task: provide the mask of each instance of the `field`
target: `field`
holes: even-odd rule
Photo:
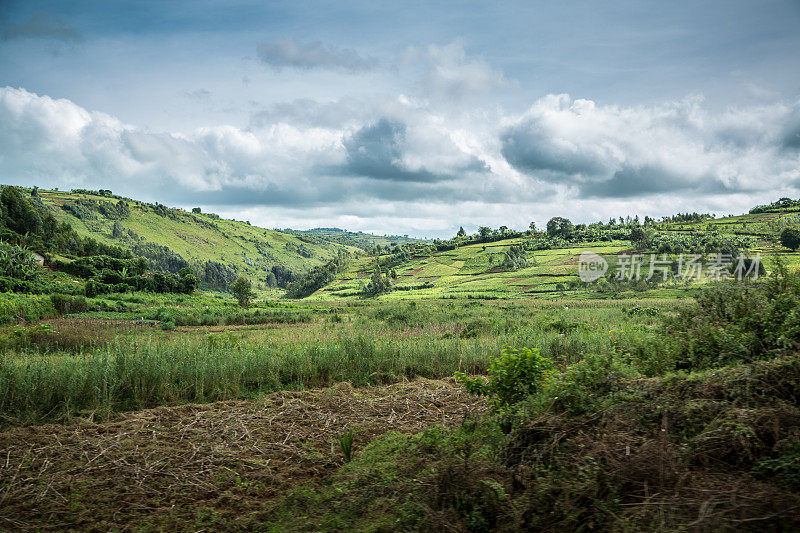
[[[525,234],[471,241],[397,243],[372,254],[353,254],[330,268],[334,278],[305,299],[288,299],[266,290],[244,307],[225,290],[161,293],[130,290],[84,297],[83,282],[56,271],[39,274],[70,295],[0,293],[0,529],[337,531],[452,530],[704,530],[796,529],[799,505],[800,389],[800,279],[798,255],[775,243],[778,230],[795,216],[791,211],[707,220],[698,223],[660,222],[643,250],[631,240],[610,238],[612,227],[598,240],[573,244]],[[673,278],[650,282],[616,280],[611,275],[586,284],[578,276],[578,255],[587,250],[606,257],[612,270],[632,253],[654,254],[663,243],[693,246],[710,236],[726,245],[730,236],[750,238],[747,255],[761,254],[766,269],[757,281],[719,282]],[[214,221],[218,229],[201,231],[203,215],[181,213],[177,216],[188,258],[193,224],[209,243],[230,221]],[[174,220],[133,206],[125,227],[148,237],[149,219],[168,229]],[[231,222],[243,236],[299,237]],[[380,276],[391,280],[383,293],[368,291]],[[234,253],[220,240],[220,262]],[[96,236],[109,229],[86,229]],[[320,249],[317,264],[328,258]]]

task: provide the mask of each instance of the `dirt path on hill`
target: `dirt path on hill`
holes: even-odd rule
[[[453,380],[421,380],[360,390],[343,383],[329,389],[274,393],[259,400],[165,407],[124,414],[112,421],[97,423],[81,420],[70,424],[12,428],[0,433],[0,530],[126,530],[142,528],[159,530],[196,529],[212,524],[215,530],[248,528],[268,512],[275,497],[300,482],[323,479],[343,464],[341,449],[330,446],[337,433],[349,427],[355,430],[354,454],[375,437],[390,431],[415,433],[433,425],[454,426],[486,409],[482,401],[465,393]]]

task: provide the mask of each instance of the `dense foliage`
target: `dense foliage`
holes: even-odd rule
[[[770,204],[764,205],[759,205],[752,208],[748,211],[752,214],[774,212],[784,211],[784,210],[800,208],[800,200],[793,200],[787,197],[784,197]]]
[[[81,237],[66,223],[60,223],[41,202],[38,196],[24,197],[20,189],[10,186],[3,186],[0,192],[0,239],[8,243],[24,246],[41,254],[52,253],[76,256],[86,256],[102,254],[120,258],[131,258],[131,253],[118,247],[106,245],[88,237]]]
[[[347,255],[343,252],[339,252],[336,257],[324,264],[313,268],[308,272],[289,284],[286,293],[286,297],[296,299],[308,296],[335,279],[337,273],[343,269],[347,260]]]
[[[757,284],[736,283],[716,285],[704,289],[697,297],[697,306],[683,309],[676,318],[667,321],[667,341],[673,348],[677,367],[687,369],[702,369],[744,361],[749,362],[800,348],[800,272],[790,270],[779,260],[773,275],[765,282]]]

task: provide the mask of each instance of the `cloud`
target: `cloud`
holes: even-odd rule
[[[64,21],[59,18],[47,13],[37,12],[31,16],[28,20],[20,24],[12,24],[7,26],[2,32],[3,39],[7,40],[18,39],[49,39],[73,43],[83,41],[83,36],[75,29],[67,25]]]
[[[508,79],[501,70],[493,68],[482,59],[468,57],[463,42],[455,41],[443,46],[431,45],[426,48],[410,47],[399,59],[398,66],[401,70],[415,72],[419,82],[419,89],[424,97],[451,104],[461,102],[485,95],[496,89],[516,85],[513,81]]]
[[[525,228],[532,219],[541,225],[556,214],[585,222],[632,211],[657,217],[680,210],[722,210],[736,212],[781,196],[792,195],[800,186],[800,151],[792,145],[800,127],[800,102],[708,112],[697,97],[658,106],[625,107],[600,105],[556,94],[541,99],[520,115],[506,116],[500,113],[442,113],[434,106],[405,96],[389,100],[320,102],[300,100],[268,108],[263,120],[244,129],[226,124],[200,128],[188,133],[151,132],[66,100],[37,95],[20,88],[0,87],[0,173],[10,184],[102,188],[139,199],[184,206],[198,205],[225,213],[253,212],[252,222],[285,228],[312,211],[318,226],[353,220],[353,229],[384,229],[398,225],[392,232],[423,234],[435,228],[447,236],[450,226],[505,225]],[[317,109],[329,118],[314,120]],[[283,223],[276,213],[289,217]]]
[[[438,162],[433,158],[416,158],[423,159],[415,164],[408,156],[410,145],[407,138],[407,127],[405,123],[383,117],[375,123],[364,126],[343,141],[347,156],[347,164],[342,168],[343,172],[380,180],[407,182],[432,182],[455,179],[459,173],[473,172],[482,173],[488,170],[487,165],[476,157],[458,153],[457,157],[461,161]],[[424,163],[424,159],[439,167],[438,171],[429,170]],[[457,148],[452,145],[443,147],[446,151],[457,152]],[[433,139],[429,139],[437,144],[442,144]]]
[[[779,187],[786,178],[799,175],[797,154],[786,153],[796,139],[793,135],[800,127],[800,103],[733,109],[714,115],[703,108],[702,99],[694,98],[662,105],[646,107],[597,106],[589,100],[573,100],[566,95],[551,95],[537,101],[525,114],[509,121],[499,134],[502,155],[519,172],[543,182],[561,185],[575,191],[579,197],[632,198],[655,194],[676,194],[690,191],[700,194],[723,194],[763,190],[766,186]]]
[[[374,69],[379,65],[377,59],[372,57],[362,57],[356,50],[349,48],[340,48],[333,46],[327,46],[319,41],[304,43],[288,38],[283,40],[262,44],[257,47],[257,54],[261,61],[270,66],[278,69],[286,67],[301,69],[340,69],[351,72],[356,72]]]
[[[96,188],[114,188],[132,196],[161,201],[189,201],[195,195],[213,191],[219,194],[229,188],[249,187],[253,200],[267,200],[259,192],[269,191],[273,194],[307,185],[303,176],[310,172],[310,165],[324,162],[330,164],[340,161],[339,134],[312,128],[302,131],[287,125],[279,125],[254,133],[227,126],[200,129],[189,135],[146,132],[105,114],[88,111],[68,100],[39,96],[24,90],[6,87],[0,90],[0,120],[5,126],[0,132],[0,173],[18,182],[39,183],[44,179],[55,181],[54,185],[81,186]]]
[[[423,167],[411,170],[403,163],[403,150],[406,138],[406,127],[403,123],[382,118],[377,123],[363,127],[343,142],[347,153],[347,165],[345,169],[354,174],[371,178],[398,181],[423,182],[435,181],[440,178]]]
[[[330,102],[321,102],[308,98],[301,98],[286,102],[278,102],[254,112],[250,118],[250,128],[260,128],[281,122],[307,126],[317,126],[327,128],[342,128],[349,124],[363,123],[376,113],[372,106],[353,99],[342,99]]]

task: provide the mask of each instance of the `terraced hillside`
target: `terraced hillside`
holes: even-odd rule
[[[148,257],[156,269],[176,271],[187,263],[195,269],[211,288],[221,288],[236,276],[245,275],[254,280],[257,289],[267,290],[283,282],[280,275],[283,270],[298,274],[333,258],[339,251],[360,253],[359,249],[329,241],[320,237],[294,234],[257,227],[241,221],[223,219],[214,214],[196,213],[109,195],[84,192],[40,191],[37,198],[60,220],[68,222],[80,235],[90,236],[101,242],[133,250],[136,254]],[[277,280],[272,268],[277,267]]]
[[[585,284],[578,278],[578,257],[583,252],[594,252],[607,258],[610,272],[619,266],[619,257],[632,253],[643,253],[646,261],[652,253],[665,253],[677,264],[678,252],[687,253],[700,242],[706,243],[702,252],[708,256],[717,251],[724,252],[727,246],[733,246],[749,255],[761,254],[762,262],[769,268],[777,254],[790,267],[800,266],[800,254],[791,252],[780,244],[779,235],[784,228],[800,225],[800,207],[767,207],[768,211],[718,218],[703,217],[696,221],[659,221],[642,228],[648,239],[647,245],[638,249],[631,241],[618,238],[585,242],[555,242],[550,249],[532,249],[533,240],[545,237],[532,235],[471,244],[457,239],[449,242],[453,249],[435,252],[419,247],[404,256],[385,254],[378,260],[374,257],[363,257],[355,261],[330,284],[315,293],[313,298],[327,300],[364,296],[379,261],[383,272],[392,278],[393,290],[381,299],[434,298],[479,298],[483,299],[524,297],[545,298],[591,298],[617,296],[627,291],[648,297],[669,298],[687,296],[697,288],[697,284],[674,279],[658,285],[616,286]],[[508,257],[516,249],[518,264],[508,265]]]
[[[528,265],[517,269],[504,269],[499,262],[510,247],[522,244],[523,239],[508,239],[492,243],[467,245],[448,251],[413,258],[394,268],[396,276],[392,293],[381,298],[388,299],[425,298],[479,298],[483,299],[524,297],[545,298],[560,298],[568,294],[575,299],[595,295],[592,291],[582,286],[577,271],[578,256],[584,251],[613,255],[630,249],[630,242],[624,241],[588,243],[562,248],[529,252],[525,253]],[[336,281],[317,292],[314,297],[320,299],[334,299],[359,296],[375,270],[375,258],[361,258],[352,263],[347,271],[339,275]],[[687,289],[676,287],[672,289],[661,289],[659,297],[677,297]]]
[[[743,215],[722,217],[700,221],[688,222],[674,222],[662,224],[660,229],[671,232],[716,231],[724,234],[750,236],[759,240],[762,247],[766,249],[781,248],[775,246],[775,240],[783,229],[787,227],[800,225],[800,207],[789,207],[765,212],[753,212]]]

